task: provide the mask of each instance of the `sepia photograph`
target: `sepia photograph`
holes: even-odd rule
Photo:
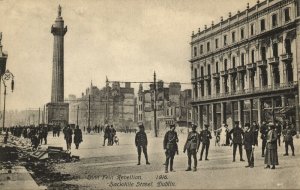
[[[76,190],[87,189],[134,190],[195,189],[300,189],[300,138],[300,0],[75,0],[71,1],[65,0],[0,0],[0,190]]]

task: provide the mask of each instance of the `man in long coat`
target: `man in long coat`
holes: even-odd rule
[[[193,125],[192,127],[192,131],[190,132],[189,132],[184,148],[184,152],[183,150],[184,154],[187,149],[188,161],[188,169],[187,167],[186,171],[191,171],[191,158],[193,155],[194,162],[194,166],[193,171],[197,171],[197,153],[199,149],[200,144],[199,133],[196,131],[197,125]]]
[[[143,151],[146,161],[147,166],[148,165],[150,164],[148,160],[147,147],[148,143],[147,136],[144,129],[144,127],[141,123],[141,125],[139,125],[139,132],[136,133],[135,140],[135,144],[137,148],[138,156],[138,164],[136,165],[140,165],[141,157],[141,151]]]
[[[232,140],[233,144],[233,162],[235,162],[236,152],[237,147],[239,147],[240,161],[244,161],[243,158],[243,154],[242,145],[244,132],[243,131],[239,126],[239,121],[235,121],[235,126],[229,133],[230,136],[232,134],[233,136]]]
[[[263,121],[260,129],[261,136],[262,142],[262,157],[264,157],[265,153],[265,151],[267,140],[266,141],[268,132],[268,126],[267,126],[265,121]]]
[[[72,128],[71,130],[70,125],[68,125],[66,129],[64,131],[64,138],[66,141],[67,146],[67,150],[71,150],[72,137],[73,133]]]
[[[256,141],[255,142],[256,135],[253,131],[253,127],[251,130],[249,122],[245,124],[244,142],[244,146],[246,153],[247,157],[248,165],[244,167],[248,167],[253,168],[254,166],[254,149]]]
[[[178,150],[178,144],[177,146],[178,138],[177,133],[175,130],[175,125],[173,124],[170,125],[170,130],[165,134],[163,143],[163,147],[165,151],[166,156],[165,169],[165,173],[168,173],[168,167],[170,163],[170,171],[173,172],[174,172],[173,166],[173,162],[175,155],[175,154]]]
[[[290,145],[292,152],[292,156],[295,156],[294,151],[293,136],[296,135],[296,130],[292,128],[293,127],[289,124],[285,127],[287,128],[283,130],[283,133],[285,145],[285,152],[284,156],[288,156],[289,155],[288,152],[288,146]]]
[[[75,130],[74,131],[74,143],[76,147],[77,150],[79,147],[79,145],[82,141],[82,133],[81,128],[80,130],[78,125],[77,125]]]
[[[204,149],[206,150],[205,159],[206,160],[208,160],[208,154],[210,143],[210,139],[212,139],[212,136],[210,131],[208,130],[209,126],[210,125],[205,125],[205,130],[202,130],[200,133],[200,142],[202,142],[202,147],[199,161],[202,161],[202,157],[203,155]]]

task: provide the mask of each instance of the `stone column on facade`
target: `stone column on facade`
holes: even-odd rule
[[[201,89],[201,84],[202,83],[198,82],[198,99],[201,99],[202,98]]]
[[[300,19],[298,14],[297,22],[297,26],[296,33],[297,33],[296,38],[296,63],[294,64],[297,68],[297,73],[298,89],[298,93],[295,97],[296,101],[296,124],[298,133],[299,133],[300,127],[299,112],[300,100],[297,98],[300,98],[300,90],[299,86],[300,76],[300,66],[299,68],[300,62]],[[298,6],[297,4],[298,8],[300,8],[299,4]]]
[[[268,86],[272,88],[273,88],[273,69],[271,65],[268,65],[267,69],[268,81]]]
[[[250,125],[253,121],[253,99],[250,99]]]
[[[199,104],[197,107],[198,112],[197,113],[197,125],[200,126],[200,121],[201,123],[200,119],[201,109],[200,111],[201,106]],[[196,123],[196,122],[195,121],[195,123]]]
[[[216,93],[216,79],[213,79],[212,77],[211,82],[212,84],[210,85],[212,86],[211,89],[211,95],[215,95]]]
[[[238,100],[238,120],[240,123],[242,127],[243,125],[243,121],[242,116],[243,112],[242,109],[243,101],[242,100]]]
[[[215,105],[214,104],[210,104],[211,110],[211,116],[212,120],[211,118],[212,121],[211,126],[212,124],[211,128],[212,126],[212,131],[215,130],[216,130],[217,126],[216,128],[215,115]]]
[[[220,83],[219,81],[220,85],[220,94],[223,94],[225,92],[224,88],[225,90],[224,83],[224,79],[221,75],[220,79]]]
[[[210,104],[205,105],[208,106],[206,108],[207,112],[206,110],[207,114],[207,119],[206,124],[210,125],[210,119],[211,115],[209,114],[210,110]]]
[[[221,120],[221,124],[226,123],[225,119],[223,118],[225,118],[225,114],[224,109],[225,111],[224,104],[222,101],[220,104]]]
[[[206,80],[204,81],[205,89],[205,95],[207,98],[208,94],[208,80]]]
[[[261,100],[259,97],[257,100],[258,114],[258,121],[257,121],[260,126],[262,121],[261,115],[262,111]]]
[[[227,78],[228,85],[229,89],[228,87],[228,92],[231,93],[232,91],[232,75],[228,75],[228,80]]]
[[[281,97],[282,107],[285,107],[286,105],[286,98],[283,94]]]

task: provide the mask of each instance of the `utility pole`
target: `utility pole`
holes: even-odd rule
[[[40,108],[39,108],[38,121],[38,127],[40,124]]]
[[[157,137],[158,136],[157,131],[157,122],[156,119],[157,121],[156,114],[156,74],[154,70],[154,123],[155,137]]]
[[[79,106],[77,106],[77,127],[78,125],[78,118]]]
[[[90,94],[89,96],[88,109],[88,127],[90,127]]]

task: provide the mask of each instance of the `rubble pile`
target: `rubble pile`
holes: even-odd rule
[[[55,147],[51,146],[45,147],[40,147],[36,150],[32,149],[30,140],[26,138],[20,138],[10,135],[8,136],[6,144],[4,141],[5,135],[0,135],[0,171],[9,169],[13,168],[17,166],[23,166],[26,168],[38,185],[44,185],[55,189],[60,188],[65,185],[62,181],[67,181],[75,178],[68,174],[63,174],[54,170],[54,165],[59,163],[74,162],[79,160],[79,156],[70,155],[72,154],[61,147]],[[68,186],[63,189],[77,189],[77,186]]]

